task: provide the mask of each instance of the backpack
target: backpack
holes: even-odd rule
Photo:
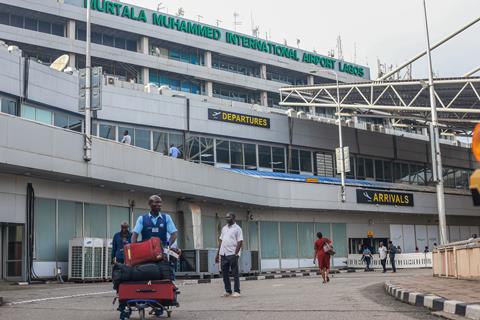
[[[329,255],[333,256],[336,253],[334,248],[333,245],[327,242],[326,241],[323,247],[324,252],[328,254]]]

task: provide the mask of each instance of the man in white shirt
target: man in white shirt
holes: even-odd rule
[[[387,249],[384,245],[383,242],[380,242],[379,248],[378,251],[380,258],[381,264],[383,268],[383,273],[386,273],[386,265],[387,253]]]
[[[238,263],[240,251],[243,244],[243,233],[241,228],[235,222],[235,214],[229,211],[226,215],[227,224],[222,229],[219,241],[219,247],[216,258],[217,263],[221,262],[221,269],[223,276],[225,291],[223,297],[233,296],[234,297],[240,297],[240,287]],[[232,292],[229,274],[231,270],[234,281],[234,292]]]
[[[128,130],[125,130],[124,133],[124,135],[121,141],[121,143],[124,143],[128,145],[131,145],[131,136],[129,134]]]

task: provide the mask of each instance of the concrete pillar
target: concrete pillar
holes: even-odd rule
[[[74,20],[68,20],[68,21],[66,25],[66,36],[68,39],[75,40],[76,38],[76,21]],[[75,53],[69,53],[69,64],[67,64],[71,67],[75,67],[76,63],[76,57]]]
[[[74,53],[68,53],[69,57],[69,61],[68,66],[71,67],[75,68],[76,66],[76,54]]]
[[[263,63],[260,67],[260,77],[263,79],[267,79],[267,66],[264,64]]]
[[[314,82],[314,76],[312,75],[308,75],[307,78],[307,85],[312,85],[316,84]]]
[[[138,52],[141,53],[148,55],[150,50],[149,45],[149,38],[145,36],[143,36],[139,39],[138,46]],[[141,75],[143,82],[145,85],[149,83],[149,68],[145,67],[142,67]]]
[[[205,51],[204,56],[204,63],[207,68],[211,68],[212,66],[212,52],[210,51]]]
[[[191,203],[184,201],[178,201],[178,211],[181,211],[183,214],[183,229],[180,235],[183,240],[183,245],[185,249],[203,249],[203,238],[201,214],[201,208],[197,204]]]
[[[206,81],[205,84],[205,94],[209,97],[213,97],[213,82],[210,81]]]
[[[266,91],[262,91],[260,94],[260,101],[262,106],[268,106],[268,93]]]

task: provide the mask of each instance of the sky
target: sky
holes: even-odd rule
[[[426,48],[424,17],[422,0],[336,0],[332,1],[318,0],[277,1],[269,0],[243,0],[239,1],[225,0],[165,0],[161,1],[147,0],[122,0],[125,2],[156,10],[160,2],[162,12],[174,14],[182,7],[187,18],[214,25],[220,20],[220,27],[234,30],[234,12],[238,13],[236,31],[252,35],[252,26],[259,26],[259,36],[265,39],[267,32],[271,41],[283,43],[286,39],[288,45],[296,47],[298,38],[300,48],[317,52],[326,55],[331,50],[337,51],[337,37],[341,37],[343,56],[345,60],[371,67],[371,78],[377,78],[377,59],[388,66],[400,65]],[[436,77],[448,77],[461,76],[480,65],[480,22],[432,52],[433,67]],[[433,44],[480,16],[480,0],[427,0],[427,5],[431,42]],[[425,58],[413,65],[412,72],[414,77],[425,77],[428,71]]]

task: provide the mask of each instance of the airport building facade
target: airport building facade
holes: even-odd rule
[[[164,210],[172,215],[180,230],[180,247],[188,249],[216,248],[218,234],[226,212],[234,211],[244,231],[246,248],[259,252],[261,269],[286,269],[312,266],[314,234],[319,231],[333,239],[337,253],[334,264],[341,267],[349,253],[357,253],[359,244],[366,242],[374,247],[390,239],[410,253],[439,242],[435,189],[432,183],[429,144],[425,131],[410,132],[394,130],[388,123],[356,117],[343,121],[344,144],[350,147],[350,171],[347,175],[346,202],[340,202],[339,180],[334,159],[338,138],[333,111],[325,108],[302,109],[286,111],[278,106],[278,90],[281,86],[334,82],[336,72],[341,82],[369,81],[370,70],[366,67],[224,29],[113,1],[92,0],[92,65],[102,68],[100,109],[93,113],[93,144],[91,162],[83,161],[83,115],[79,110],[79,70],[85,66],[85,2],[81,0],[0,0],[0,38],[5,44],[0,47],[0,251],[0,277],[11,280],[25,278],[31,260],[35,275],[51,277],[55,266],[65,267],[68,257],[68,240],[77,237],[112,237],[124,220],[134,223],[139,215],[147,211],[147,196],[159,192],[164,199]],[[468,177],[476,166],[469,148],[454,140],[443,140],[441,145],[445,169],[447,217],[450,240],[460,240],[479,233],[480,215],[473,206],[468,191]],[[69,56],[68,73],[49,68],[51,61],[64,54]],[[181,159],[168,158],[168,147],[173,144],[181,150]],[[127,130],[132,138],[132,145],[121,144],[122,134]]]

